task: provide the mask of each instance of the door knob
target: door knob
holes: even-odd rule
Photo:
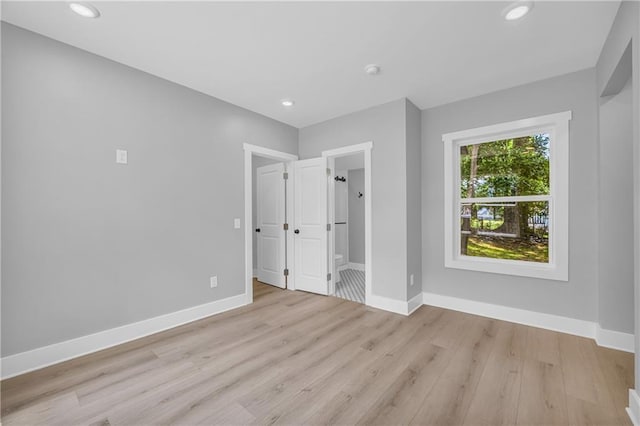
[[[294,232],[295,234],[299,234],[300,232],[300,230],[299,229],[295,229]]]
[[[261,232],[261,229],[260,228],[256,228],[255,232]]]

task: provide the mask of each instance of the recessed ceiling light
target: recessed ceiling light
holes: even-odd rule
[[[285,99],[281,101],[281,104],[286,107],[292,107],[295,103],[296,102],[290,99]]]
[[[72,11],[81,16],[87,18],[99,18],[100,14],[99,10],[95,7],[87,3],[76,2],[70,2],[69,6]]]
[[[366,65],[364,69],[367,74],[370,75],[376,75],[380,73],[380,68],[378,65],[374,64],[368,64],[370,65]]]
[[[533,2],[529,1],[518,1],[508,6],[503,12],[503,17],[508,21],[512,21],[520,19],[530,12],[533,7]]]

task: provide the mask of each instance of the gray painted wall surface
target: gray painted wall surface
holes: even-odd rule
[[[407,237],[405,231],[407,226],[406,197],[405,110],[405,99],[395,101],[303,128],[299,130],[299,158],[304,159],[320,156],[322,151],[369,141],[373,141],[372,159],[372,206],[373,248],[372,252],[373,282],[372,290],[374,294],[399,300],[406,300]]]
[[[638,259],[640,255],[640,121],[637,117],[640,117],[640,3],[636,2],[625,1],[621,4],[596,66],[597,76],[597,93],[601,94],[608,84],[628,44],[632,41],[632,61],[633,121],[634,195],[635,216],[634,225],[634,250],[635,312],[635,389],[639,390],[640,378],[640,331],[640,308],[640,263]]]
[[[348,189],[348,206],[349,252],[349,262],[365,264],[365,261],[365,201],[366,193],[362,198],[358,198],[358,192],[364,193],[364,169],[357,169],[355,170],[349,170],[347,179]]]
[[[632,38],[638,35],[638,15],[640,12],[640,4],[635,1],[622,1],[611,29],[606,40],[596,65],[598,94],[601,94],[607,85],[617,66],[621,57]]]
[[[421,216],[422,212],[421,197],[421,111],[407,99],[406,104],[406,155],[407,203],[407,300],[422,292],[422,229]],[[414,285],[410,284],[410,275],[414,274]]]
[[[243,141],[291,153],[297,153],[297,129],[120,64],[18,28],[2,22],[2,155],[2,357],[235,295],[244,293],[243,230],[233,229],[233,218],[244,218],[243,193]],[[129,165],[115,164],[115,149],[128,149]],[[209,276],[218,275],[220,287],[209,289]]]
[[[423,276],[423,290],[434,293],[591,321],[597,319],[597,184],[597,101],[595,91],[595,70],[590,69],[422,111],[422,124],[423,138],[422,163]],[[569,282],[564,282],[444,268],[444,249],[443,210],[444,190],[443,149],[442,134],[455,131],[563,111],[573,111],[573,118],[570,123],[570,217]]]
[[[633,38],[634,53],[633,60],[633,72],[634,106],[633,110],[634,116],[634,173],[635,215],[634,227],[635,251],[634,271],[635,291],[635,384],[636,394],[640,395],[640,261],[637,260],[640,256],[640,120],[637,118],[640,117],[640,5],[637,3],[633,3],[636,10],[636,21],[635,30]]]
[[[634,281],[635,281],[635,351],[635,386],[636,394],[640,395],[640,261],[637,260],[640,256],[640,120],[637,118],[640,117],[640,5],[637,3],[633,3],[636,10],[636,22],[633,40],[634,52],[633,67],[634,109],[633,107],[634,119],[634,173],[635,215],[634,227],[635,243]]]
[[[599,150],[599,242],[598,246],[599,254],[598,274],[599,288],[599,322],[602,328],[629,333],[634,333],[634,267],[633,226],[633,191],[633,118],[632,85],[630,79],[623,91],[616,95],[600,99],[599,121],[600,125]]]

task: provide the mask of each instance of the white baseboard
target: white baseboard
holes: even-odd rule
[[[597,323],[589,321],[575,319],[556,315],[531,311],[448,296],[424,292],[423,297],[424,304],[468,313],[521,324],[595,339],[599,345],[629,352],[634,352],[634,335],[608,330],[601,329]]]
[[[640,426],[640,397],[638,393],[635,389],[629,389],[629,407],[625,408],[634,426]]]
[[[634,335],[632,334],[615,331],[601,328],[599,324],[596,325],[595,339],[598,345],[627,352],[633,353],[635,348]]]
[[[219,300],[122,326],[106,330],[85,336],[20,353],[5,357],[0,360],[1,369],[0,378],[5,379],[55,364],[143,337],[200,319],[245,305],[246,301],[246,294],[239,295]]]
[[[423,293],[419,293],[419,294],[410,299],[407,303],[407,307],[408,315],[410,315],[421,306],[423,305]]]
[[[348,265],[348,269],[352,269],[360,271],[365,271],[365,265],[366,264],[349,262],[347,265]]]
[[[366,304],[372,307],[403,315],[408,316],[421,306],[422,306],[422,300],[423,296],[421,292],[407,302],[376,295],[368,295],[366,299]]]
[[[403,301],[389,298],[381,296],[371,294],[366,296],[366,304],[369,306],[391,312],[403,315],[408,315],[408,302]]]

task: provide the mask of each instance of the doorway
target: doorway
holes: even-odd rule
[[[287,256],[284,268],[273,259],[267,259],[268,254],[262,253],[263,260],[269,260],[269,271],[275,274],[281,270],[284,276],[286,289],[306,291],[324,295],[335,293],[335,223],[334,201],[335,181],[333,174],[336,159],[359,153],[363,154],[364,194],[364,276],[365,289],[364,304],[371,297],[372,279],[371,202],[371,156],[372,142],[365,143],[323,152],[321,157],[298,161],[298,156],[244,143],[245,171],[245,290],[246,303],[253,303],[254,249],[253,241],[255,234],[262,234],[262,227],[253,227],[254,204],[259,203],[253,199],[253,169],[257,157],[275,161],[273,165],[260,166],[266,171],[276,173],[283,170],[286,189],[285,204],[286,220],[272,220],[275,229],[280,226],[280,232],[284,233],[284,250],[278,249]],[[259,269],[260,255],[258,251],[255,265]],[[273,172],[270,167],[283,167]]]
[[[275,160],[254,155],[253,164],[253,230],[253,257],[254,277],[258,282],[281,288],[286,288],[287,251],[286,246],[286,232],[283,228],[283,224],[287,223],[286,206],[287,188],[285,163]]]
[[[329,283],[329,294],[338,297],[365,304],[371,299],[373,277],[372,272],[372,236],[371,219],[372,215],[371,186],[371,156],[372,142],[359,144],[322,152],[323,157],[327,158],[329,168],[332,172],[329,181],[328,202],[330,227],[328,250],[329,267],[332,277]]]
[[[298,159],[297,155],[277,151],[245,143],[243,147],[244,151],[244,197],[245,213],[244,217],[245,251],[245,293],[246,303],[253,303],[253,278],[259,271],[260,254],[258,250],[254,258],[254,240],[257,247],[259,243],[256,230],[260,229],[262,235],[262,228],[253,226],[258,222],[258,212],[256,208],[258,194],[254,189],[257,184],[257,173],[254,186],[254,169],[261,167],[282,167],[283,173],[287,170],[294,161]],[[293,247],[291,233],[281,228],[285,237],[276,241],[271,237],[270,245],[276,245],[277,254],[270,252],[269,254],[263,253],[263,263],[267,259],[265,272],[274,272],[282,268],[282,273],[285,285],[291,282],[291,277],[285,277],[287,249]],[[273,200],[271,216],[266,218],[270,225],[275,221],[273,217],[284,215],[291,218],[292,212],[290,206],[286,199],[285,190],[286,181],[282,188],[282,197],[284,201],[284,211],[274,213],[273,206],[277,206],[279,200]],[[268,180],[274,173],[266,173],[264,182],[268,185],[275,183]],[[282,287],[282,279],[276,281],[278,287]],[[266,233],[272,237],[273,229]],[[268,260],[265,256],[271,256]]]
[[[332,284],[328,293],[337,297],[363,304],[365,303],[365,246],[364,223],[365,219],[364,210],[365,203],[364,178],[364,152],[358,152],[353,154],[335,158],[333,173],[334,196],[333,211],[334,242],[334,266]]]

